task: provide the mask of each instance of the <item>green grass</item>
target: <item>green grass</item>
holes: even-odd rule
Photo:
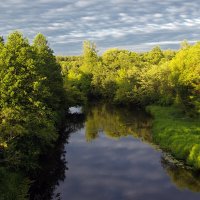
[[[183,160],[187,164],[197,169],[200,169],[200,118],[193,119],[188,117],[181,112],[181,110],[175,107],[148,106],[147,109],[154,117],[153,124],[152,132],[153,136],[153,141],[159,145],[162,149],[171,153],[175,158]]]

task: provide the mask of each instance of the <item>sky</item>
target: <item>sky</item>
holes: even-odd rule
[[[37,33],[42,33],[47,37],[50,46],[54,51],[56,55],[78,55],[82,53],[82,44],[84,40],[89,40],[95,42],[100,53],[109,48],[115,48],[126,49],[137,52],[146,51],[157,45],[164,49],[170,48],[175,49],[179,48],[180,42],[186,39],[192,44],[200,39],[200,15],[199,0],[5,0],[0,6],[0,35],[6,36],[14,30],[22,31],[25,36],[32,40]]]

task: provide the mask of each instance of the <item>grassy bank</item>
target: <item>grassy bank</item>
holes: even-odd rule
[[[166,107],[154,106],[150,106],[146,108],[154,117],[152,130],[153,136],[153,141],[158,144],[163,149],[171,153],[175,158],[183,160],[189,165],[190,165],[197,169],[200,169],[200,118],[193,119],[186,116],[179,109],[175,107]]]

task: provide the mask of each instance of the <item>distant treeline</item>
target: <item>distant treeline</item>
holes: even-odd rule
[[[97,54],[97,49],[95,44],[86,40],[83,45],[83,55],[79,56],[57,56],[57,60],[62,67],[62,72],[65,77],[65,88],[68,93],[68,100],[73,104],[80,104],[85,101],[90,97],[101,98],[117,104],[136,104],[142,106],[151,104],[170,105],[175,104],[179,106],[185,111],[193,115],[194,115],[200,112],[200,44],[199,42],[193,45],[188,44],[186,41],[182,42],[181,47],[178,51],[168,50],[161,50],[160,47],[154,47],[150,52],[138,53],[126,50],[114,49],[110,49],[104,52],[101,56]]]

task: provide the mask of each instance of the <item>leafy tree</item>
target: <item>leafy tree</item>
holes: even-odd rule
[[[81,69],[82,72],[87,74],[91,74],[94,68],[96,67],[98,60],[97,52],[95,43],[88,41],[84,41],[83,46],[83,63],[80,69]]]
[[[183,42],[182,47],[178,52],[171,50],[166,50],[162,51],[158,46],[153,48],[151,51],[143,53],[138,53],[117,49],[109,49],[102,54],[102,56],[98,57],[95,44],[85,40],[83,47],[83,59],[76,68],[72,66],[74,62],[74,57],[60,58],[61,62],[67,62],[67,67],[65,67],[65,73],[69,83],[71,91],[76,91],[77,95],[88,97],[88,93],[98,98],[108,99],[113,102],[124,104],[135,104],[146,105],[154,103],[165,105],[169,105],[174,103],[181,105],[183,109],[188,111],[190,109],[195,110],[199,112],[200,103],[199,94],[199,59],[198,44],[191,46],[187,42]]]
[[[55,62],[55,58],[50,50],[46,45],[43,38],[39,37],[36,43],[38,48],[30,45],[27,39],[23,37],[22,33],[18,32],[14,32],[9,35],[6,43],[2,47],[0,54],[0,118],[0,144],[5,150],[6,159],[11,163],[29,170],[37,165],[37,160],[40,154],[53,144],[57,137],[55,126],[55,124],[58,120],[58,112],[55,108],[61,108],[61,102],[65,100],[60,97],[63,92],[62,77],[57,63]],[[42,58],[40,53],[44,53],[44,57]],[[55,101],[55,105],[53,105],[53,98]],[[47,72],[43,69],[48,69]]]
[[[199,101],[200,103],[200,89],[199,91],[200,83],[200,61],[199,63],[200,55],[200,43],[198,43],[194,45],[180,50],[170,64],[171,72],[170,78],[176,92],[176,98],[178,102],[177,102],[180,106],[181,104],[184,109],[189,109],[193,108],[200,112]]]
[[[175,57],[176,53],[177,52],[169,49],[168,50],[164,50],[163,52],[164,58],[162,58],[161,62],[163,63],[167,62],[171,60]]]
[[[190,45],[187,40],[183,40],[185,41],[182,41],[180,45],[181,49],[186,49],[190,47]]]
[[[22,34],[18,32],[14,32],[8,36],[8,39],[1,52],[0,57],[0,89],[1,87],[0,95],[1,97],[0,102],[0,106],[3,108],[7,107],[15,108],[19,109],[21,107],[25,109],[30,108],[36,107],[42,104],[37,96],[40,90],[40,95],[44,95],[48,94],[48,89],[43,87],[42,84],[44,77],[40,77],[37,70],[37,66],[34,57],[35,55],[33,51],[26,38],[24,38]]]
[[[159,46],[155,46],[157,47],[154,47],[151,51],[146,53],[143,55],[145,60],[151,64],[156,65],[158,65],[162,59],[163,57],[164,59],[164,55],[162,51]]]
[[[59,117],[65,108],[64,109],[65,101],[65,96],[63,88],[63,81],[61,73],[61,69],[60,65],[56,62],[56,59],[51,48],[48,46],[48,42],[44,35],[43,36],[40,32],[35,38],[33,42],[33,48],[36,53],[36,61],[39,72],[43,77],[44,81],[44,85],[49,89],[49,95],[45,97],[46,96],[43,97],[44,101],[47,105],[50,108],[57,114],[56,118],[60,120],[60,117]]]

